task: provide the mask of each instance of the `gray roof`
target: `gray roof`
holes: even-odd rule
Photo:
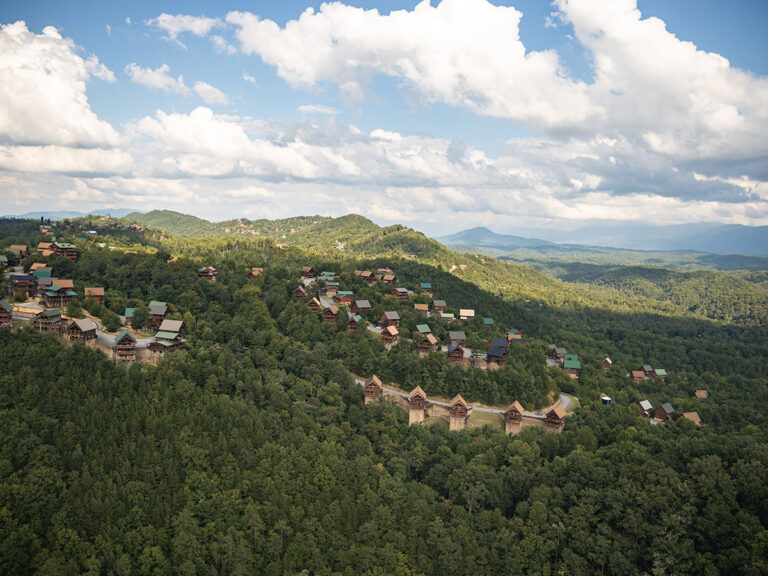
[[[11,312],[12,310],[12,305],[11,305],[5,301],[1,300],[0,301],[0,306],[8,312]]]
[[[386,320],[400,320],[400,318],[399,314],[395,311],[386,311],[382,314],[388,319]]]
[[[493,346],[489,348],[487,352],[487,356],[496,357],[500,358],[504,356],[505,352],[503,348]]]
[[[464,332],[462,331],[449,331],[449,336],[452,341],[455,340],[466,340],[466,336]]]
[[[449,353],[457,349],[457,348],[461,349],[461,347],[458,343],[454,342],[452,342],[448,347],[448,353]]]
[[[159,331],[174,332],[178,332],[182,329],[183,325],[183,321],[178,320],[174,320],[164,319],[159,328]]]
[[[671,403],[666,402],[668,403],[664,403],[661,405],[664,410],[666,414],[671,414],[675,412],[675,410],[671,404]]]
[[[442,300],[433,300],[432,302],[434,306],[439,307],[443,307],[447,306],[446,301]]]
[[[70,328],[74,323],[78,328],[78,329],[84,332],[98,329],[97,328],[97,324],[94,321],[87,318],[82,319],[78,319],[73,321],[70,325]]]
[[[357,300],[356,299],[355,304],[358,308],[371,308],[370,302],[367,300]]]
[[[643,365],[642,367],[643,371],[648,372],[652,372],[653,370],[652,366],[650,365]]]
[[[149,311],[150,315],[162,315],[164,316],[167,312],[168,308],[164,305],[162,306],[149,306]]]
[[[643,410],[648,411],[653,410],[653,407],[649,400],[643,400],[638,403],[639,405]]]
[[[491,341],[491,346],[494,347],[504,348],[508,347],[508,342],[506,338],[492,338]]]

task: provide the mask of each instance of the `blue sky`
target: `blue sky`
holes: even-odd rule
[[[520,226],[574,228],[589,222],[653,219],[661,224],[703,221],[768,224],[768,154],[764,136],[768,121],[768,46],[763,27],[768,18],[768,3],[761,1],[562,0],[491,3],[481,0],[446,0],[417,6],[414,2],[360,2],[329,5],[300,2],[2,2],[0,71],[0,107],[0,200],[9,214],[48,207],[85,210],[114,206],[176,209],[212,219],[359,212],[381,223],[399,222],[433,233],[484,224],[505,232]]]

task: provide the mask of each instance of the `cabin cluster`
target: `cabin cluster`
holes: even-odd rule
[[[649,419],[655,423],[665,423],[673,421],[676,417],[676,411],[672,404],[668,402],[664,402],[655,407],[648,399],[644,399],[636,404],[642,417]],[[684,412],[678,417],[694,422],[697,426],[701,426],[701,419],[697,411],[691,412]]]
[[[459,393],[449,401],[430,400],[422,388],[418,385],[407,395],[393,388],[386,388],[378,377],[374,374],[363,383],[365,402],[366,406],[380,399],[387,395],[391,398],[400,399],[409,414],[409,426],[416,424],[423,424],[428,416],[448,417],[450,431],[458,431],[465,428],[474,408],[466,402]],[[550,432],[560,433],[565,425],[566,412],[562,407],[556,406],[543,413],[526,413],[521,404],[516,400],[503,411],[484,407],[478,408],[484,412],[497,413],[503,418],[506,434],[518,434],[525,426],[539,426]]]
[[[653,368],[651,365],[647,364],[637,370],[633,370],[626,376],[634,382],[639,383],[653,378],[657,378],[665,382],[668,373],[664,369],[658,368]]]
[[[577,354],[568,353],[565,348],[550,344],[548,348],[550,349],[549,360],[549,365],[560,365],[566,373],[573,379],[578,379],[581,374],[581,363]]]

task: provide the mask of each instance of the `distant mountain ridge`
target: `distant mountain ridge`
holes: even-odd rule
[[[84,217],[89,215],[102,216],[110,216],[116,218],[121,218],[132,213],[144,213],[136,209],[126,208],[108,208],[89,212],[71,211],[38,211],[17,215],[4,215],[0,217],[13,218],[33,218],[37,219],[42,217],[47,219],[56,220],[60,220],[68,218],[75,218]]]
[[[465,245],[507,251],[523,248],[560,246],[567,245],[578,247],[604,247],[651,251],[692,251],[721,254],[768,255],[768,226],[753,227],[740,225],[728,225],[713,223],[700,223],[669,226],[647,226],[627,223],[587,227],[572,231],[540,230],[526,230],[530,232],[536,232],[548,239],[529,238],[507,234],[499,234],[485,228],[473,228],[435,239],[449,246]]]

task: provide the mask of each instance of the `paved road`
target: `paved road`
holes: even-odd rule
[[[572,403],[572,398],[565,394],[561,394],[557,403],[542,410],[537,412],[532,412],[524,411],[523,416],[530,418],[545,419],[548,412],[557,406],[561,406],[566,412]],[[472,409],[481,412],[503,414],[504,410],[482,406],[472,405]],[[404,398],[408,398],[408,393],[395,389],[383,386],[384,392],[396,395]],[[430,403],[441,406],[447,407],[451,406],[448,402],[429,400]],[[359,378],[355,378],[356,382],[364,387],[366,381]]]

